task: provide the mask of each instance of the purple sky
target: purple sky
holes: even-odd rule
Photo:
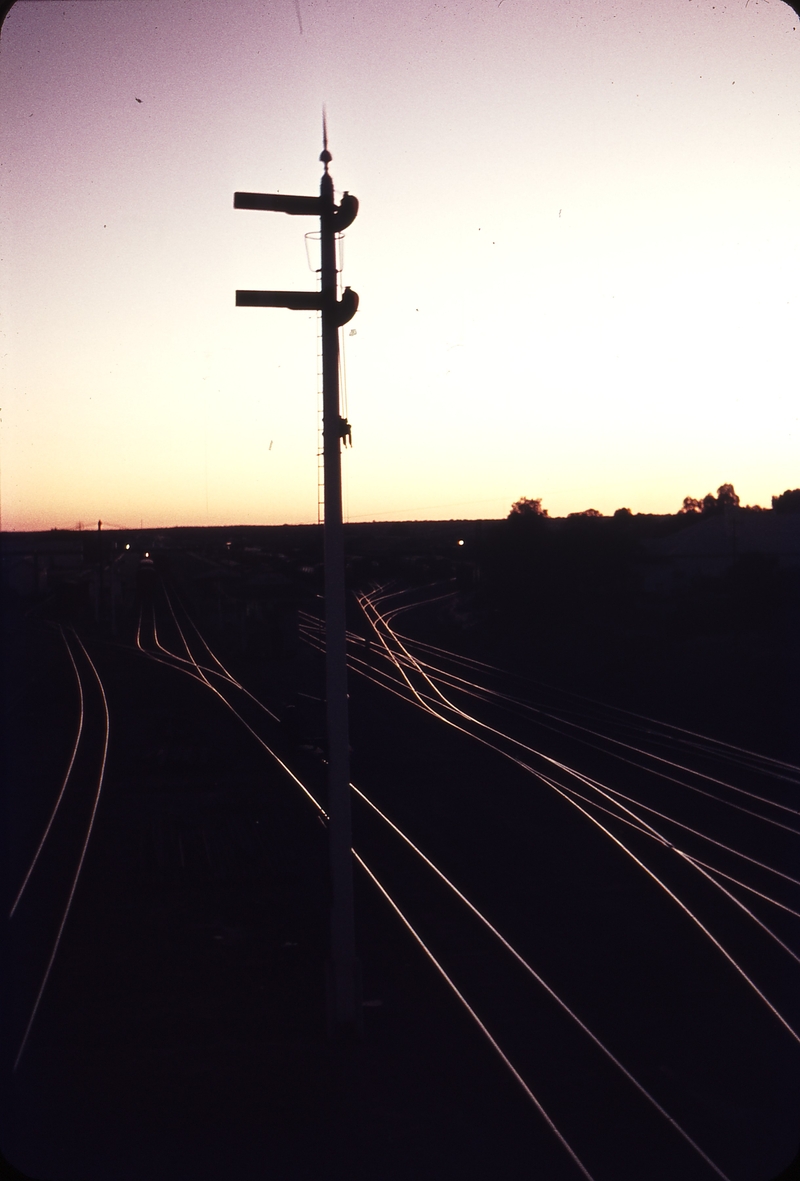
[[[346,510],[350,518],[501,516],[519,495],[541,496],[554,515],[585,508],[669,511],[729,480],[751,504],[798,484],[796,327],[799,266],[800,35],[797,15],[784,3],[711,4],[703,0],[530,2],[299,0],[302,34],[294,0],[16,0],[0,36],[3,397],[1,452],[2,528],[68,526],[101,518],[119,525],[316,521],[317,383],[315,318],[302,313],[234,308],[236,287],[313,288],[304,239],[314,222],[231,209],[234,189],[314,193],[319,183],[320,112],[327,103],[335,183],[359,196],[362,212],[345,237],[343,281],[359,291],[362,309],[345,331],[348,409],[355,446],[345,459]]]

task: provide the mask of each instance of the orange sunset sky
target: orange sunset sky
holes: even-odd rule
[[[361,294],[360,311],[343,331],[347,404],[354,446],[344,457],[345,515],[350,520],[504,516],[519,495],[542,497],[552,516],[583,509],[666,512],[729,481],[749,504],[799,484],[797,323],[800,294],[800,20],[785,3],[712,4],[701,0],[502,0],[432,3],[428,0],[66,0],[61,4],[16,0],[0,36],[3,383],[0,470],[3,529],[73,527],[80,521],[122,526],[301,522],[317,520],[317,327],[315,314],[234,307],[235,288],[314,288],[314,220],[233,210],[233,191],[318,192],[322,103],[327,105],[334,184],[357,194],[362,210],[342,242],[343,281]]]

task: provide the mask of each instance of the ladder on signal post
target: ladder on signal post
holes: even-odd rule
[[[332,891],[329,988],[329,1020],[332,1034],[357,1033],[361,1027],[359,975],[355,951],[347,689],[345,595],[341,476],[341,444],[349,428],[340,411],[339,378],[339,328],[355,316],[359,296],[348,287],[337,299],[336,235],[348,227],[358,214],[358,200],[345,191],[338,207],[334,201],[333,182],[327,167],[332,158],[327,147],[327,134],[323,122],[323,150],[319,158],[324,165],[319,197],[236,192],[233,208],[281,212],[292,215],[319,216],[321,231],[321,290],[316,292],[236,290],[237,307],[274,307],[321,311],[323,437],[326,699],[328,756],[328,828]]]

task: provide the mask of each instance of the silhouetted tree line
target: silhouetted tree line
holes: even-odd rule
[[[541,498],[533,499],[522,497],[512,504],[509,516],[512,519],[516,517],[524,519],[529,518],[546,517],[549,515],[547,509],[543,509]]]
[[[800,657],[800,573],[769,554],[744,553],[714,575],[685,563],[674,564],[654,542],[726,513],[800,513],[800,487],[772,497],[772,509],[742,504],[732,484],[727,483],[700,499],[688,497],[673,514],[640,514],[624,506],[606,517],[593,508],[558,519],[549,516],[541,497],[520,497],[497,528],[485,528],[470,552],[480,571],[474,586],[461,592],[452,625],[473,636],[477,653],[481,650],[546,680],[590,687],[592,692],[635,703],[640,690],[669,711],[711,716],[719,700],[719,729],[745,727],[755,734],[774,730],[780,739],[792,732],[787,719],[787,703],[796,698],[790,671]],[[727,691],[734,686],[740,704],[732,712]]]
[[[686,496],[676,515],[682,517],[718,515],[730,509],[742,509],[748,512],[768,512],[761,505],[743,506],[732,484],[726,483],[718,487],[716,497],[710,491],[701,499]],[[515,522],[530,521],[549,517],[548,509],[542,507],[542,498],[522,497],[512,504],[507,518]],[[800,487],[771,498],[773,511],[786,514],[800,512]],[[600,518],[604,515],[593,507],[581,511],[569,513],[567,518]],[[633,517],[632,509],[623,506],[614,512],[613,517],[619,519]]]
[[[786,514],[795,513],[800,513],[800,488],[792,490],[787,490],[781,495],[772,497],[772,507],[773,511]]]

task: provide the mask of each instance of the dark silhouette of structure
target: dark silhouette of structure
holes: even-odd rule
[[[329,993],[331,1031],[356,1031],[361,1021],[353,912],[345,612],[345,584],[341,484],[341,445],[351,441],[351,427],[340,414],[339,383],[339,328],[351,319],[358,308],[358,296],[348,287],[337,300],[336,236],[353,222],[359,209],[356,198],[345,192],[338,207],[334,202],[333,180],[327,168],[332,158],[327,145],[327,131],[323,112],[323,150],[319,158],[324,165],[319,197],[237,192],[234,196],[234,208],[278,211],[293,215],[319,215],[321,228],[321,290],[317,292],[277,291],[236,291],[236,306],[284,307],[296,310],[321,310],[322,317],[323,419],[324,455],[324,527],[328,781],[329,840],[332,888]]]

